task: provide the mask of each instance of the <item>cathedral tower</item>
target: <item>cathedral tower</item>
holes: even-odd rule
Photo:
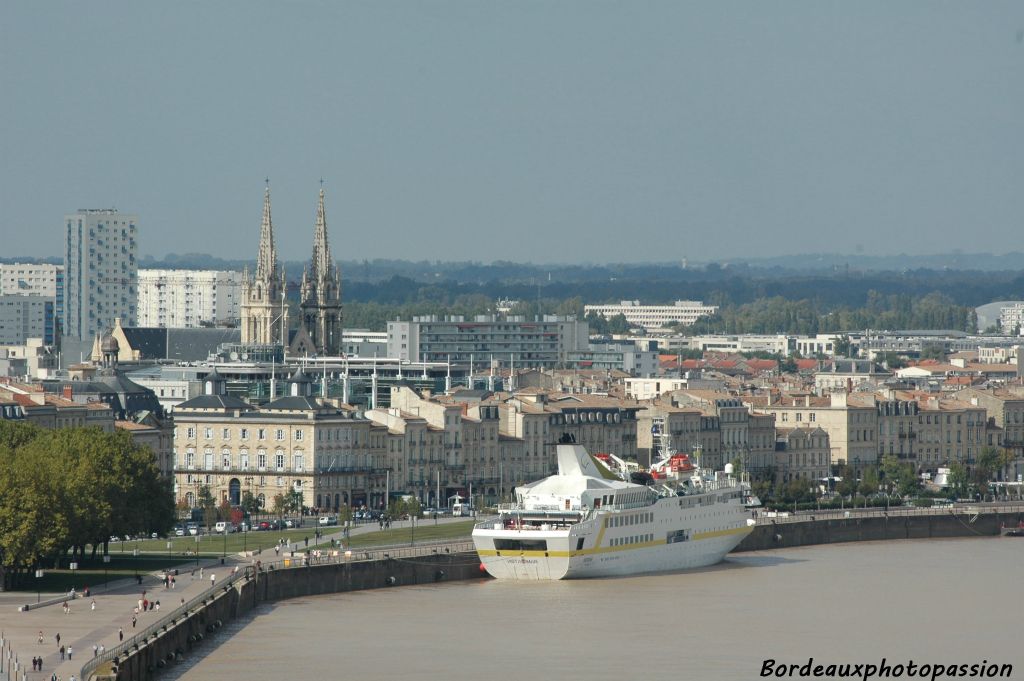
[[[258,258],[255,276],[251,278],[247,267],[243,277],[241,299],[241,340],[243,344],[287,344],[287,307],[285,299],[286,285],[285,274],[277,260],[271,215],[269,180],[265,192]]]
[[[312,348],[302,348],[323,356],[336,356],[341,354],[342,344],[342,313],[340,272],[332,258],[328,243],[324,203],[324,191],[321,186],[317,211],[311,267],[304,271],[301,289],[301,322],[296,341],[310,344]],[[301,349],[296,346],[293,351]]]

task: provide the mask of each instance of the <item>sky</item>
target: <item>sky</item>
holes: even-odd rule
[[[111,207],[139,215],[140,256],[195,252],[229,258],[256,257],[265,178],[269,177],[279,257],[300,260],[311,252],[317,195],[323,178],[331,249],[340,261],[378,258],[573,263],[702,261],[799,253],[994,252],[1021,250],[1024,192],[1024,3],[783,1],[392,1],[44,2],[4,0],[0,13],[0,256],[59,256],[63,251],[63,216],[77,209]]]

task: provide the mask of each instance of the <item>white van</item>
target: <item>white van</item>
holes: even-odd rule
[[[216,533],[226,533],[227,531],[228,523],[223,521],[215,523],[213,531]]]

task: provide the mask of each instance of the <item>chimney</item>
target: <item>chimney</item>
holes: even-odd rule
[[[64,399],[71,400],[73,399],[73,386],[70,384],[65,384],[62,389],[62,396]]]

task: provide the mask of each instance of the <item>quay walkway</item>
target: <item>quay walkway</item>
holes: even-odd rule
[[[90,587],[90,598],[84,598],[80,590],[72,600],[65,594],[43,594],[37,606],[37,594],[25,591],[0,592],[0,662],[0,681],[49,681],[54,673],[63,681],[87,681],[97,662],[113,659],[115,655],[144,640],[142,634],[160,628],[174,617],[180,617],[215,592],[244,577],[259,561],[263,570],[280,570],[334,562],[357,562],[390,558],[398,559],[431,554],[472,550],[472,543],[467,541],[448,542],[378,547],[348,551],[320,549],[318,558],[303,558],[300,553],[276,555],[265,548],[262,553],[230,554],[226,557],[191,559],[178,566],[175,589],[163,588],[163,570],[142,574],[141,586],[134,577],[111,582],[105,586]],[[151,603],[160,602],[160,608],[134,614],[143,593]],[[379,531],[376,522],[351,528],[349,536]],[[335,532],[323,535],[322,542],[345,538],[341,528],[331,527]],[[42,671],[32,671],[32,657],[42,657]],[[62,605],[66,600],[71,605],[66,615]],[[60,646],[65,646],[64,659],[60,653]],[[304,550],[313,555],[314,548]]]

